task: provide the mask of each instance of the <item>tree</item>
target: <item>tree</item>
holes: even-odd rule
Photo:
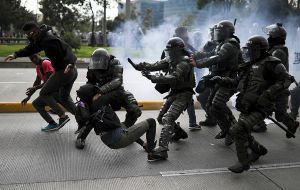
[[[42,0],[40,3],[42,7],[40,10],[43,14],[43,22],[46,24],[52,25],[57,27],[62,30],[71,32],[75,29],[80,20],[81,16],[78,9],[73,5],[82,5],[84,1],[85,0]]]
[[[4,30],[9,30],[11,25],[12,26],[17,30],[20,30],[22,26],[25,22],[30,21],[35,19],[35,17],[33,13],[26,10],[24,6],[23,8],[21,5],[21,0],[0,0],[0,14],[1,12],[0,21],[0,28],[1,32]]]
[[[73,49],[75,49],[76,52],[78,48],[79,50],[80,48],[80,38],[78,38],[78,37],[73,34],[75,33],[70,32],[66,32],[63,37],[65,42],[69,44]]]

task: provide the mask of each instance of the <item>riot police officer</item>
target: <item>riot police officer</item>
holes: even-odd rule
[[[242,55],[246,55],[245,63],[241,65],[241,73],[236,81],[238,91],[240,92],[237,97],[236,107],[241,113],[237,122],[232,127],[230,131],[234,138],[238,160],[238,163],[228,168],[231,172],[240,173],[249,169],[251,163],[257,160],[261,156],[267,154],[267,149],[256,141],[251,135],[251,128],[273,112],[278,95],[279,96],[289,87],[292,81],[292,77],[288,73],[285,67],[280,60],[272,56],[268,52],[268,42],[263,36],[254,36],[249,38],[244,49],[245,53]],[[294,133],[296,132],[297,126],[289,130]],[[248,147],[251,151],[251,154],[248,153]]]
[[[286,39],[287,33],[285,29],[280,22],[279,23],[273,24],[266,27],[266,33],[267,33],[269,37],[268,38],[269,47],[268,52],[273,56],[281,60],[282,63],[285,67],[288,72],[289,70],[289,62],[288,60],[289,56],[288,49],[285,45],[285,41]],[[288,101],[289,92],[287,88],[284,92],[277,97],[275,107],[276,107],[275,112],[275,116],[276,120],[285,124],[289,129],[294,128],[295,123],[294,118],[287,113]],[[254,132],[263,132],[267,130],[266,125],[263,120],[262,122],[255,126],[253,129]]]
[[[163,128],[162,128],[159,140],[159,146],[155,148],[149,158],[150,161],[154,161],[168,158],[168,145],[175,131],[175,135],[182,130],[175,122],[183,111],[187,108],[187,106],[191,103],[193,94],[194,94],[193,89],[195,86],[195,79],[194,75],[193,68],[189,63],[188,53],[185,49],[185,45],[183,39],[176,37],[172,37],[167,43],[165,51],[167,57],[153,64],[143,62],[134,66],[138,70],[143,71],[143,75],[149,79],[153,83],[161,84],[165,84],[169,86],[170,91],[167,97],[166,103],[164,104],[165,108],[162,108],[167,110],[162,119]],[[152,75],[148,72],[152,71],[159,71],[161,70],[167,70],[169,74],[165,75]]]
[[[216,76],[235,78],[237,74],[237,69],[240,58],[241,60],[240,44],[239,46],[240,41],[235,35],[234,37],[235,28],[232,22],[225,20],[220,21],[214,29],[214,38],[218,44],[213,53],[210,57],[197,60],[191,59],[191,63],[198,68],[211,68],[211,77]],[[222,131],[214,138],[220,139],[225,137],[225,145],[230,146],[233,142],[232,138],[228,132],[231,125],[235,123],[236,121],[230,109],[226,104],[229,100],[231,96],[235,93],[235,89],[221,86],[217,84],[211,84],[211,90],[208,102],[206,106],[207,111],[216,118],[218,124]]]
[[[182,39],[184,41],[185,45],[185,49],[191,54],[196,52],[196,49],[190,44],[189,43],[189,37],[187,28],[183,26],[182,26],[175,28],[175,32],[174,37],[178,37]],[[189,129],[192,130],[197,130],[201,129],[201,126],[197,124],[196,119],[195,109],[194,105],[194,101],[192,98],[191,104],[187,107],[187,111],[189,118]],[[161,125],[162,123],[162,118],[168,109],[169,106],[165,105],[160,109],[160,110],[157,120]],[[164,50],[161,56],[161,59],[163,59],[166,57],[165,52]],[[197,76],[197,73],[196,74]]]

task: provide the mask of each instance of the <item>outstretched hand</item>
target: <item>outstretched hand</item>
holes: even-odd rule
[[[21,103],[22,106],[25,106],[30,98],[29,95],[28,97],[22,100]]]

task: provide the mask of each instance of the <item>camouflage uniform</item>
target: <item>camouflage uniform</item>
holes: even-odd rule
[[[195,78],[193,68],[189,63],[189,58],[183,54],[175,59],[171,60],[170,58],[171,56],[164,59],[153,64],[145,63],[141,63],[137,66],[138,70],[155,71],[167,70],[169,74],[165,75],[149,75],[146,77],[152,81],[150,82],[161,84],[168,84],[171,90],[163,107],[166,111],[162,119],[163,128],[162,128],[160,137],[159,142],[159,147],[155,148],[153,154],[154,158],[163,159],[167,158],[168,145],[172,137],[172,135],[176,130],[180,130],[180,128],[175,122],[183,111],[184,111],[191,102],[193,93],[193,89],[195,86]],[[179,42],[181,47],[182,48],[184,47],[184,42],[179,38],[175,37],[168,41],[172,44],[175,40],[175,43]],[[180,51],[185,51],[182,49],[180,49]]]
[[[212,78],[214,76],[235,78],[237,74],[237,69],[239,61],[241,58],[239,42],[236,38],[230,38],[223,41],[218,44],[212,56],[202,59],[196,61],[196,68],[210,68]],[[226,104],[229,100],[231,96],[235,93],[235,89],[221,86],[217,84],[213,84],[210,88],[210,93],[206,107],[206,109],[216,120],[221,129],[223,134],[222,136],[227,133],[231,125],[236,122],[234,117],[230,109]],[[215,138],[222,138],[220,135]],[[233,143],[229,141],[227,145]]]

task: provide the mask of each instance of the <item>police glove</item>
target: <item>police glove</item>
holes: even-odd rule
[[[152,76],[149,71],[142,71],[142,75],[150,80],[152,80]]]
[[[139,71],[141,71],[145,69],[147,63],[146,62],[142,62],[140,63],[135,65],[134,68]]]

